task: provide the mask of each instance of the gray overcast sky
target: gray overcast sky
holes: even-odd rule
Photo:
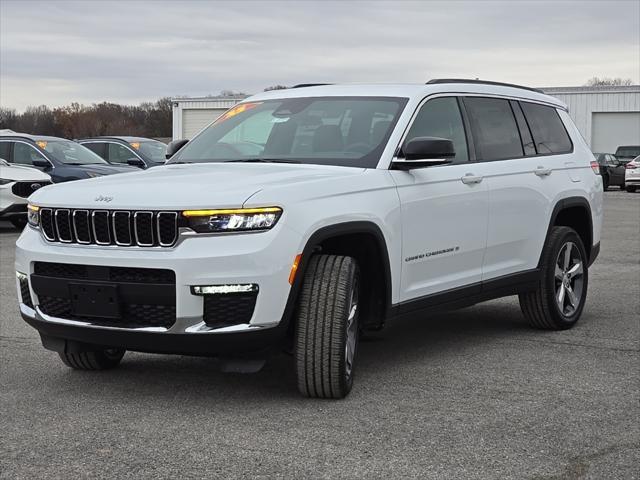
[[[581,85],[592,76],[624,77],[640,83],[640,0],[620,1],[576,1],[374,2],[179,1],[62,1],[0,0],[0,105],[21,110],[28,105],[46,104],[54,107],[74,101],[85,103],[107,101],[135,103],[167,96],[217,94],[222,88],[255,93],[270,85],[309,82],[422,82],[435,77],[475,77],[539,86]]]

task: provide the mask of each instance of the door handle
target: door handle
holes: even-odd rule
[[[549,176],[552,172],[552,170],[551,169],[540,166],[534,170],[535,175],[539,176],[540,177]]]
[[[476,176],[472,174],[469,173],[467,174],[461,178],[462,183],[467,184],[477,184],[481,182],[482,182],[483,178],[482,176]]]

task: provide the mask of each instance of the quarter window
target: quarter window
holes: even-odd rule
[[[529,124],[536,146],[538,154],[569,153],[572,149],[572,143],[562,122],[555,108],[542,105],[525,102],[521,102],[521,106]]]
[[[472,97],[465,97],[464,102],[472,127],[475,146],[480,160],[487,161],[499,160],[522,157],[523,149],[520,135],[513,112],[508,100],[492,98]]]
[[[13,163],[27,165],[33,165],[33,161],[46,161],[45,157],[29,145],[19,142],[14,143],[13,156]]]
[[[418,137],[437,137],[449,139],[453,142],[456,154],[453,163],[460,163],[467,162],[469,158],[465,132],[463,123],[457,99],[454,97],[444,97],[431,100],[424,104],[418,113],[410,129],[405,141],[407,142],[412,139]]]

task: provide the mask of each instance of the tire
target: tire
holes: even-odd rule
[[[561,330],[568,329],[574,326],[580,317],[583,310],[587,294],[588,284],[588,262],[585,248],[578,234],[572,229],[568,227],[553,227],[542,253],[542,264],[539,285],[535,291],[520,293],[519,299],[522,312],[530,324],[535,328],[551,330]],[[569,255],[568,265],[566,261],[567,248]],[[567,282],[570,288],[566,288]]]
[[[105,350],[74,353],[67,353],[59,352],[59,356],[65,365],[76,370],[102,370],[114,368],[119,364],[125,354],[125,350],[117,349],[105,349]]]
[[[297,310],[297,319],[295,337],[295,356],[297,383],[299,391],[305,397],[343,399],[352,389],[354,374],[354,365],[357,354],[359,331],[359,270],[356,262],[352,257],[333,255],[315,255],[310,261],[304,277]]]
[[[26,217],[18,217],[14,218],[11,218],[10,221],[16,229],[22,230],[27,225],[27,221]]]
[[[603,185],[603,191],[607,191],[610,185],[610,184],[608,176],[604,176],[602,177]]]
[[[630,193],[634,193],[636,191],[636,187],[634,186],[626,186],[626,191]]]

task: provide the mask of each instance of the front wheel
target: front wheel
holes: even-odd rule
[[[319,398],[344,398],[352,389],[359,334],[359,271],[356,261],[352,257],[335,255],[315,255],[310,261],[304,277],[298,308],[295,338],[295,358],[298,389],[305,396]]]
[[[634,193],[636,191],[636,187],[634,186],[626,186],[626,191],[630,193]]]
[[[27,224],[27,220],[26,216],[21,216],[19,217],[11,218],[10,221],[16,229],[21,230],[25,229],[24,228]]]
[[[520,293],[519,298],[522,312],[532,326],[543,329],[556,330],[561,330],[573,327],[580,317],[586,300],[588,283],[588,264],[586,252],[582,240],[574,230],[568,227],[558,226],[553,228],[543,249],[542,258],[541,274],[538,287],[535,291]]]

